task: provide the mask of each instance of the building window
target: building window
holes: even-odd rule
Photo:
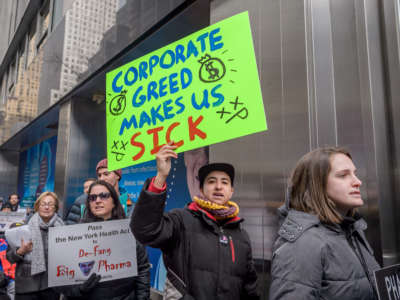
[[[48,30],[50,18],[49,9],[50,5],[50,1],[48,0],[43,0],[42,5],[39,12],[38,19],[38,38],[37,49],[39,49],[46,39],[48,35]]]
[[[26,38],[24,38],[20,45],[19,50],[19,67],[18,65],[19,73],[22,74],[23,74],[23,72],[26,68],[27,58],[26,53],[26,49],[25,45],[26,41]]]
[[[4,99],[4,97],[5,84],[4,77],[6,76],[3,76],[0,80],[0,104],[4,103],[5,102]]]
[[[28,36],[28,42],[27,57],[28,55],[27,61],[27,65],[28,67],[33,60],[33,59],[36,53],[35,41],[36,39],[36,19],[31,23],[30,30]]]
[[[19,50],[16,55],[15,62],[15,73],[14,78],[15,84],[17,83],[19,78],[18,79],[20,68],[19,69],[20,65],[20,55]]]
[[[10,65],[9,68],[8,84],[8,88],[9,94],[11,94],[13,90],[15,82],[15,72],[16,66],[15,57],[13,61]]]

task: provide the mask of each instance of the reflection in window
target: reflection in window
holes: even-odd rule
[[[15,57],[12,63],[11,63],[9,68],[8,85],[9,93],[11,93],[13,89],[15,80]]]
[[[119,0],[105,0],[101,1],[93,0],[75,0],[71,8],[66,12],[65,19],[65,36],[63,54],[61,66],[61,74],[59,92],[55,93],[59,96],[63,95],[65,91],[69,90],[82,80],[82,73],[88,69],[89,59],[95,55],[99,50],[99,43],[95,42],[102,39],[103,35],[116,21],[116,9],[115,2]]]
[[[25,39],[21,42],[20,47],[19,54],[20,60],[19,58],[18,73],[20,74],[24,73],[23,72],[26,68],[26,58],[27,60],[26,54],[25,43]]]
[[[4,81],[5,76],[3,76],[0,80],[0,108],[1,108],[5,101],[5,96],[4,98],[5,90],[5,79]]]
[[[71,4],[73,2],[71,1],[66,1],[54,0],[53,3],[53,10],[51,15],[52,19],[52,26],[51,31],[53,31],[62,19],[63,17],[63,12],[64,6],[67,6]]]
[[[32,62],[36,52],[36,48],[35,44],[36,38],[36,19],[34,19],[31,24],[30,29],[30,31],[28,37],[28,53],[27,66],[29,66]]]
[[[19,70],[19,66],[20,58],[19,53],[17,53],[15,61],[15,69],[14,82],[18,82]]]
[[[38,31],[38,40],[37,49],[39,50],[42,46],[47,37],[50,18],[49,9],[49,5],[50,1],[49,0],[45,0],[41,8],[38,16],[39,20],[38,19],[39,24],[38,25],[39,27],[37,33]]]

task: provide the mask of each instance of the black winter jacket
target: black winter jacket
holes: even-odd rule
[[[166,191],[159,194],[147,191],[150,182],[148,178],[144,186],[132,215],[131,228],[137,240],[152,247],[160,248],[163,253],[164,262],[167,269],[167,280],[165,293],[168,295],[176,293],[172,289],[182,290],[180,279],[184,281],[186,285],[185,291],[197,300],[244,300],[259,299],[256,289],[257,283],[257,277],[254,267],[250,242],[249,238],[245,230],[241,228],[240,224],[243,220],[239,218],[232,219],[223,225],[219,225],[212,217],[193,203],[182,209],[177,209],[167,213],[163,213],[166,199]],[[169,299],[167,295],[165,299]]]
[[[0,300],[10,300],[9,296],[7,294],[7,289],[8,281],[7,277],[2,270],[1,272],[0,270]]]
[[[66,226],[67,225],[71,225],[75,224],[80,223],[81,217],[81,205],[85,205],[87,197],[87,195],[86,194],[82,194],[77,198],[76,199],[70,209],[65,219]]]
[[[81,300],[150,300],[150,265],[145,247],[138,242],[136,242],[137,266],[138,275],[133,277],[125,278],[102,282],[98,283],[89,293],[82,294],[79,289],[79,286],[64,286],[55,288],[56,291],[62,293],[70,299]],[[88,220],[82,223],[89,222]]]

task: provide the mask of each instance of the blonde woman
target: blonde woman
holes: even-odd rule
[[[367,224],[355,210],[364,204],[360,191],[361,182],[356,174],[356,169],[349,152],[344,149],[327,147],[314,150],[301,158],[295,167],[289,183],[290,191],[286,205],[279,209],[284,219],[278,234],[278,238],[275,244],[272,261],[272,281],[270,291],[270,300],[305,300],[322,299],[337,300],[341,299],[352,300],[367,300],[378,299],[374,285],[373,271],[380,268],[367,241],[364,234]]]
[[[54,300],[59,300],[59,295],[54,290],[48,287],[48,272],[47,268],[48,256],[48,227],[59,226],[64,225],[63,221],[57,214],[59,207],[59,200],[56,194],[52,192],[44,192],[39,196],[34,205],[34,214],[30,219],[28,223],[32,236],[32,240],[28,241],[21,240],[21,246],[17,248],[9,247],[7,251],[7,259],[12,263],[16,263],[15,284],[15,299],[18,300]],[[31,253],[29,260],[24,257],[29,253]]]

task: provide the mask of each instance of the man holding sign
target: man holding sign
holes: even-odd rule
[[[167,271],[167,276],[164,299],[194,299],[198,300],[219,299],[240,300],[259,299],[256,289],[257,283],[257,276],[253,264],[251,247],[248,235],[239,225],[244,220],[238,217],[239,209],[238,205],[231,200],[233,194],[234,170],[232,165],[224,163],[214,163],[203,166],[198,173],[201,195],[194,196],[192,202],[182,209],[177,209],[167,213],[163,212],[167,195],[166,188],[166,180],[171,168],[171,158],[178,158],[175,149],[178,147],[171,142],[162,147],[156,156],[157,166],[157,176],[146,181],[133,213],[131,221],[131,228],[137,240],[147,245],[161,249]]]

